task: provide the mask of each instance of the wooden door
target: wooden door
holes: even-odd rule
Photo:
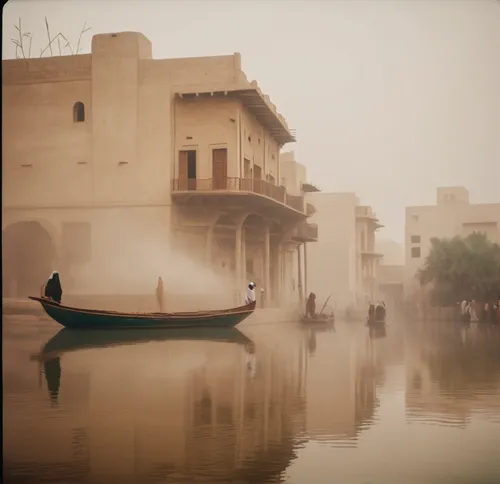
[[[212,168],[213,190],[222,190],[227,189],[227,151],[226,147],[221,149],[213,149],[212,156]]]
[[[256,165],[255,164],[253,168],[254,182],[254,191],[257,193],[261,194],[263,193],[262,174],[262,170],[260,166]]]
[[[178,190],[188,190],[188,151],[179,151],[179,181]]]

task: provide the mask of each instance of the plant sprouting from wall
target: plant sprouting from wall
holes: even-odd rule
[[[81,50],[81,42],[84,34],[92,29],[84,23],[79,35],[76,45],[72,44],[64,34],[60,32],[53,36],[51,36],[49,22],[45,16],[45,24],[48,43],[40,50],[39,58],[43,57],[48,52],[50,56],[59,55],[72,55],[79,54]],[[29,32],[23,32],[21,17],[17,25],[13,25],[17,32],[17,38],[10,39],[16,46],[15,54],[17,59],[25,59],[32,58],[32,49],[33,35]]]

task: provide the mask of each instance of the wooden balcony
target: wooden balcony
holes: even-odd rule
[[[317,211],[316,207],[312,204],[310,203],[306,203],[306,213],[308,217],[309,217],[315,214]]]
[[[357,206],[355,210],[356,218],[359,220],[363,220],[367,221],[373,225],[376,230],[385,226],[380,224],[379,220],[376,214],[371,207],[367,206]]]
[[[249,178],[228,177],[224,179],[174,179],[172,186],[172,198],[181,203],[196,203],[197,200],[206,203],[214,202],[236,204],[240,202],[248,204],[255,203],[276,210],[285,210],[297,215],[306,216],[306,208],[303,196],[294,196],[287,193],[284,187],[275,185],[266,181]]]
[[[301,242],[316,242],[318,238],[318,224],[312,223],[302,222],[297,228],[295,232],[292,237],[292,239]]]

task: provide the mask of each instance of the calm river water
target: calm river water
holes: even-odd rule
[[[500,484],[500,331],[442,323],[406,323],[393,321],[385,335],[369,335],[363,324],[336,323],[334,328],[304,328],[297,324],[242,323],[239,330],[201,333],[133,332],[75,334],[59,328],[55,323],[27,316],[5,317],[3,323],[4,483],[172,483],[213,482],[255,483],[278,482],[295,483]]]

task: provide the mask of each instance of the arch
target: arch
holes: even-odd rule
[[[16,222],[6,227],[2,232],[3,286],[4,297],[26,297],[30,295],[39,295],[41,286],[54,269],[54,265],[57,260],[57,253],[55,244],[49,233],[39,222],[33,221]]]
[[[73,122],[75,123],[84,122],[85,120],[85,107],[83,103],[79,101],[73,105]]]

